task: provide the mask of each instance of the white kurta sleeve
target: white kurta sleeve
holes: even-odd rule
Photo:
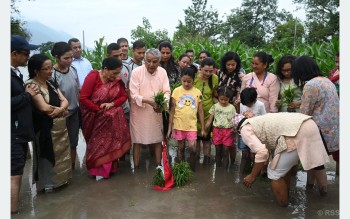
[[[140,93],[141,76],[142,72],[140,67],[139,69],[134,69],[132,73],[130,78],[129,85],[130,94],[132,101],[136,103],[138,106],[143,107],[144,107],[144,104],[142,102],[143,97]]]
[[[255,158],[255,162],[259,163],[267,161],[269,156],[269,153],[266,147],[266,145],[261,143],[261,142],[255,134],[251,125],[249,124],[245,125],[241,128],[241,136],[243,141],[252,151],[252,152],[256,153]]]

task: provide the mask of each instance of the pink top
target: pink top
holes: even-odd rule
[[[163,130],[162,117],[162,113],[156,113],[151,105],[142,103],[142,98],[150,98],[154,96],[157,92],[161,91],[165,92],[165,95],[168,100],[170,97],[170,89],[169,82],[166,70],[164,68],[160,67],[152,74],[149,73],[144,64],[132,71],[131,77],[129,82],[130,96],[130,126],[131,138],[133,143],[146,144],[160,143],[163,139],[162,128]]]
[[[258,95],[258,100],[262,101],[264,103],[266,112],[269,113],[274,113],[278,112],[278,108],[276,105],[276,101],[278,100],[278,96],[280,88],[280,84],[276,75],[269,73],[265,76],[267,77],[261,81],[257,78],[256,74],[252,72],[246,75],[242,78],[241,93],[245,87],[255,87],[257,91]]]

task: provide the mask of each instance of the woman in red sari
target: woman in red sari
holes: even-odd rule
[[[80,101],[82,116],[82,131],[87,144],[86,153],[86,164],[88,171],[91,175],[96,176],[96,181],[105,178],[109,178],[110,173],[116,172],[119,166],[118,159],[130,149],[131,141],[129,128],[123,111],[122,104],[127,100],[127,94],[125,90],[125,86],[119,75],[122,69],[122,62],[114,57],[110,57],[103,60],[102,65],[102,70],[92,70],[86,77],[80,93]]]

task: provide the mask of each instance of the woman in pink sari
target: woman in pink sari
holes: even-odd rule
[[[123,111],[122,104],[126,101],[127,97],[124,84],[119,76],[122,69],[122,62],[114,57],[110,57],[103,60],[102,65],[102,71],[92,70],[87,76],[82,87],[80,95],[80,100],[82,116],[82,130],[87,144],[86,155],[86,164],[88,171],[91,175],[96,176],[96,181],[105,178],[109,178],[110,173],[116,172],[119,166],[118,159],[130,149],[131,141],[129,128]]]

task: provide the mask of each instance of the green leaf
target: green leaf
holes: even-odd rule
[[[283,91],[283,95],[280,103],[281,106],[283,103],[287,103],[288,104],[293,102],[295,95],[295,93],[296,87],[291,87],[289,84],[288,88]]]
[[[172,172],[174,176],[174,182],[175,186],[179,187],[183,186],[190,181],[190,180],[192,176],[192,171],[190,168],[189,163],[185,162],[186,161],[182,161],[180,162],[175,164],[173,168],[172,167]]]
[[[156,185],[161,186],[159,187],[164,187],[165,183],[165,182],[162,170],[158,168],[157,168],[154,176],[153,177],[153,184]]]
[[[158,106],[160,108],[165,112],[169,113],[169,110],[166,105],[167,105],[168,101],[165,96],[165,93],[162,91],[160,91],[155,94],[154,94],[153,98]]]

